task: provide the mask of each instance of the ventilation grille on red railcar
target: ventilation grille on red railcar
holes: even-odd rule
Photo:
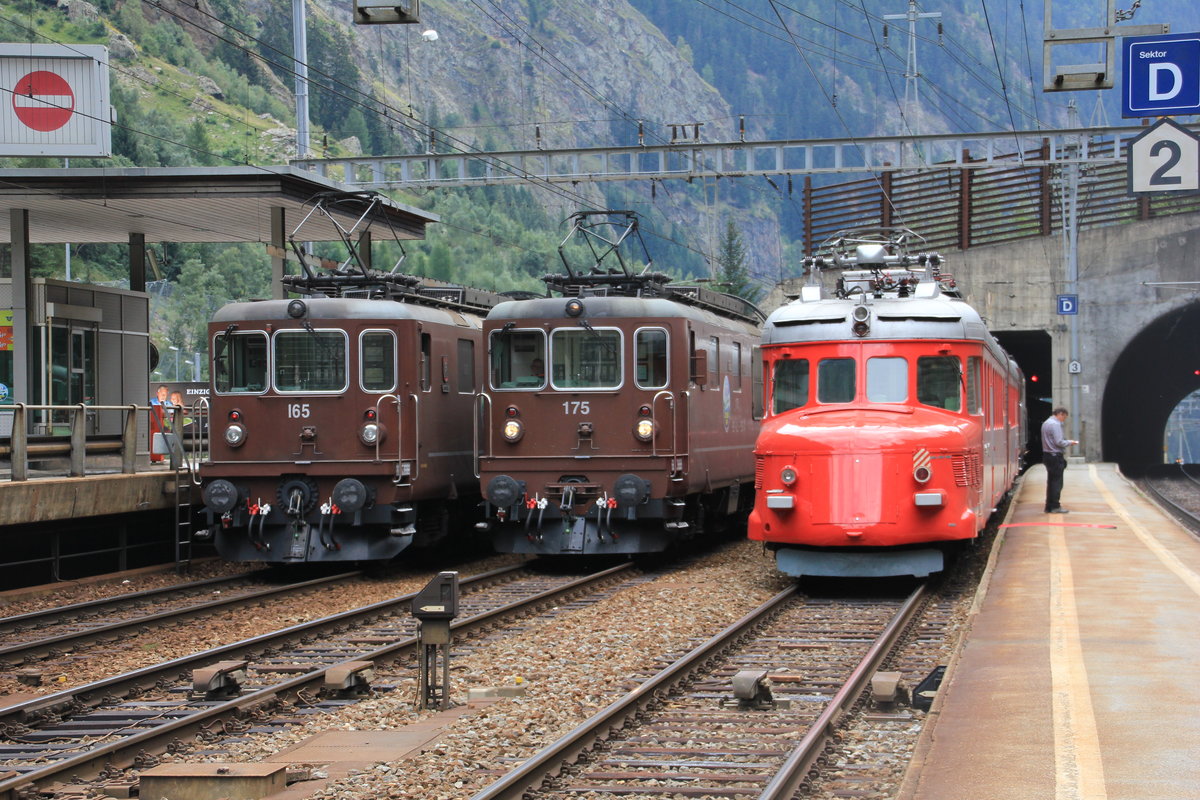
[[[953,456],[953,466],[956,484],[960,486],[980,486],[982,482],[982,459],[978,453],[966,453]]]
[[[763,481],[765,470],[765,459],[760,456],[756,456],[755,461],[755,475],[754,486],[755,490],[761,490],[763,487]]]

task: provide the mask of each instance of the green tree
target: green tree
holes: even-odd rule
[[[717,257],[718,274],[717,279],[730,294],[734,294],[752,302],[756,302],[762,291],[751,279],[745,263],[745,249],[740,233],[733,221],[728,220],[725,232],[720,241]]]

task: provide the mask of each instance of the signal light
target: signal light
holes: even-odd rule
[[[228,417],[230,421],[237,421],[241,419],[240,411],[236,410],[229,411]]]
[[[365,419],[369,421],[373,421],[377,418],[377,413],[375,409],[368,409],[365,413]]]
[[[514,418],[519,416],[519,411],[517,407],[513,406],[510,406],[505,409],[505,416],[509,418]]]
[[[1030,377],[1030,381],[1034,383],[1037,383],[1039,379],[1037,375],[1033,375],[1031,376]]]

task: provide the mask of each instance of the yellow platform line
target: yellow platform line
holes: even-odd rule
[[[1172,572],[1195,593],[1200,595],[1200,576],[1181,561],[1156,538],[1126,512],[1102,481],[1095,465],[1089,465],[1090,477],[1108,504],[1121,519],[1125,522],[1144,545]]]
[[[1055,800],[1107,800],[1103,764],[1080,635],[1072,569],[1064,531],[1057,527],[1047,529],[1050,558],[1050,655],[1055,762]]]

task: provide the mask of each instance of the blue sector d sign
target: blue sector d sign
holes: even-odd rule
[[[1142,117],[1200,113],[1200,33],[1179,34],[1133,37],[1125,37],[1122,41],[1123,84],[1122,89],[1122,117]]]
[[[1078,313],[1078,296],[1073,294],[1062,294],[1057,296],[1057,314],[1062,315],[1073,315]]]

